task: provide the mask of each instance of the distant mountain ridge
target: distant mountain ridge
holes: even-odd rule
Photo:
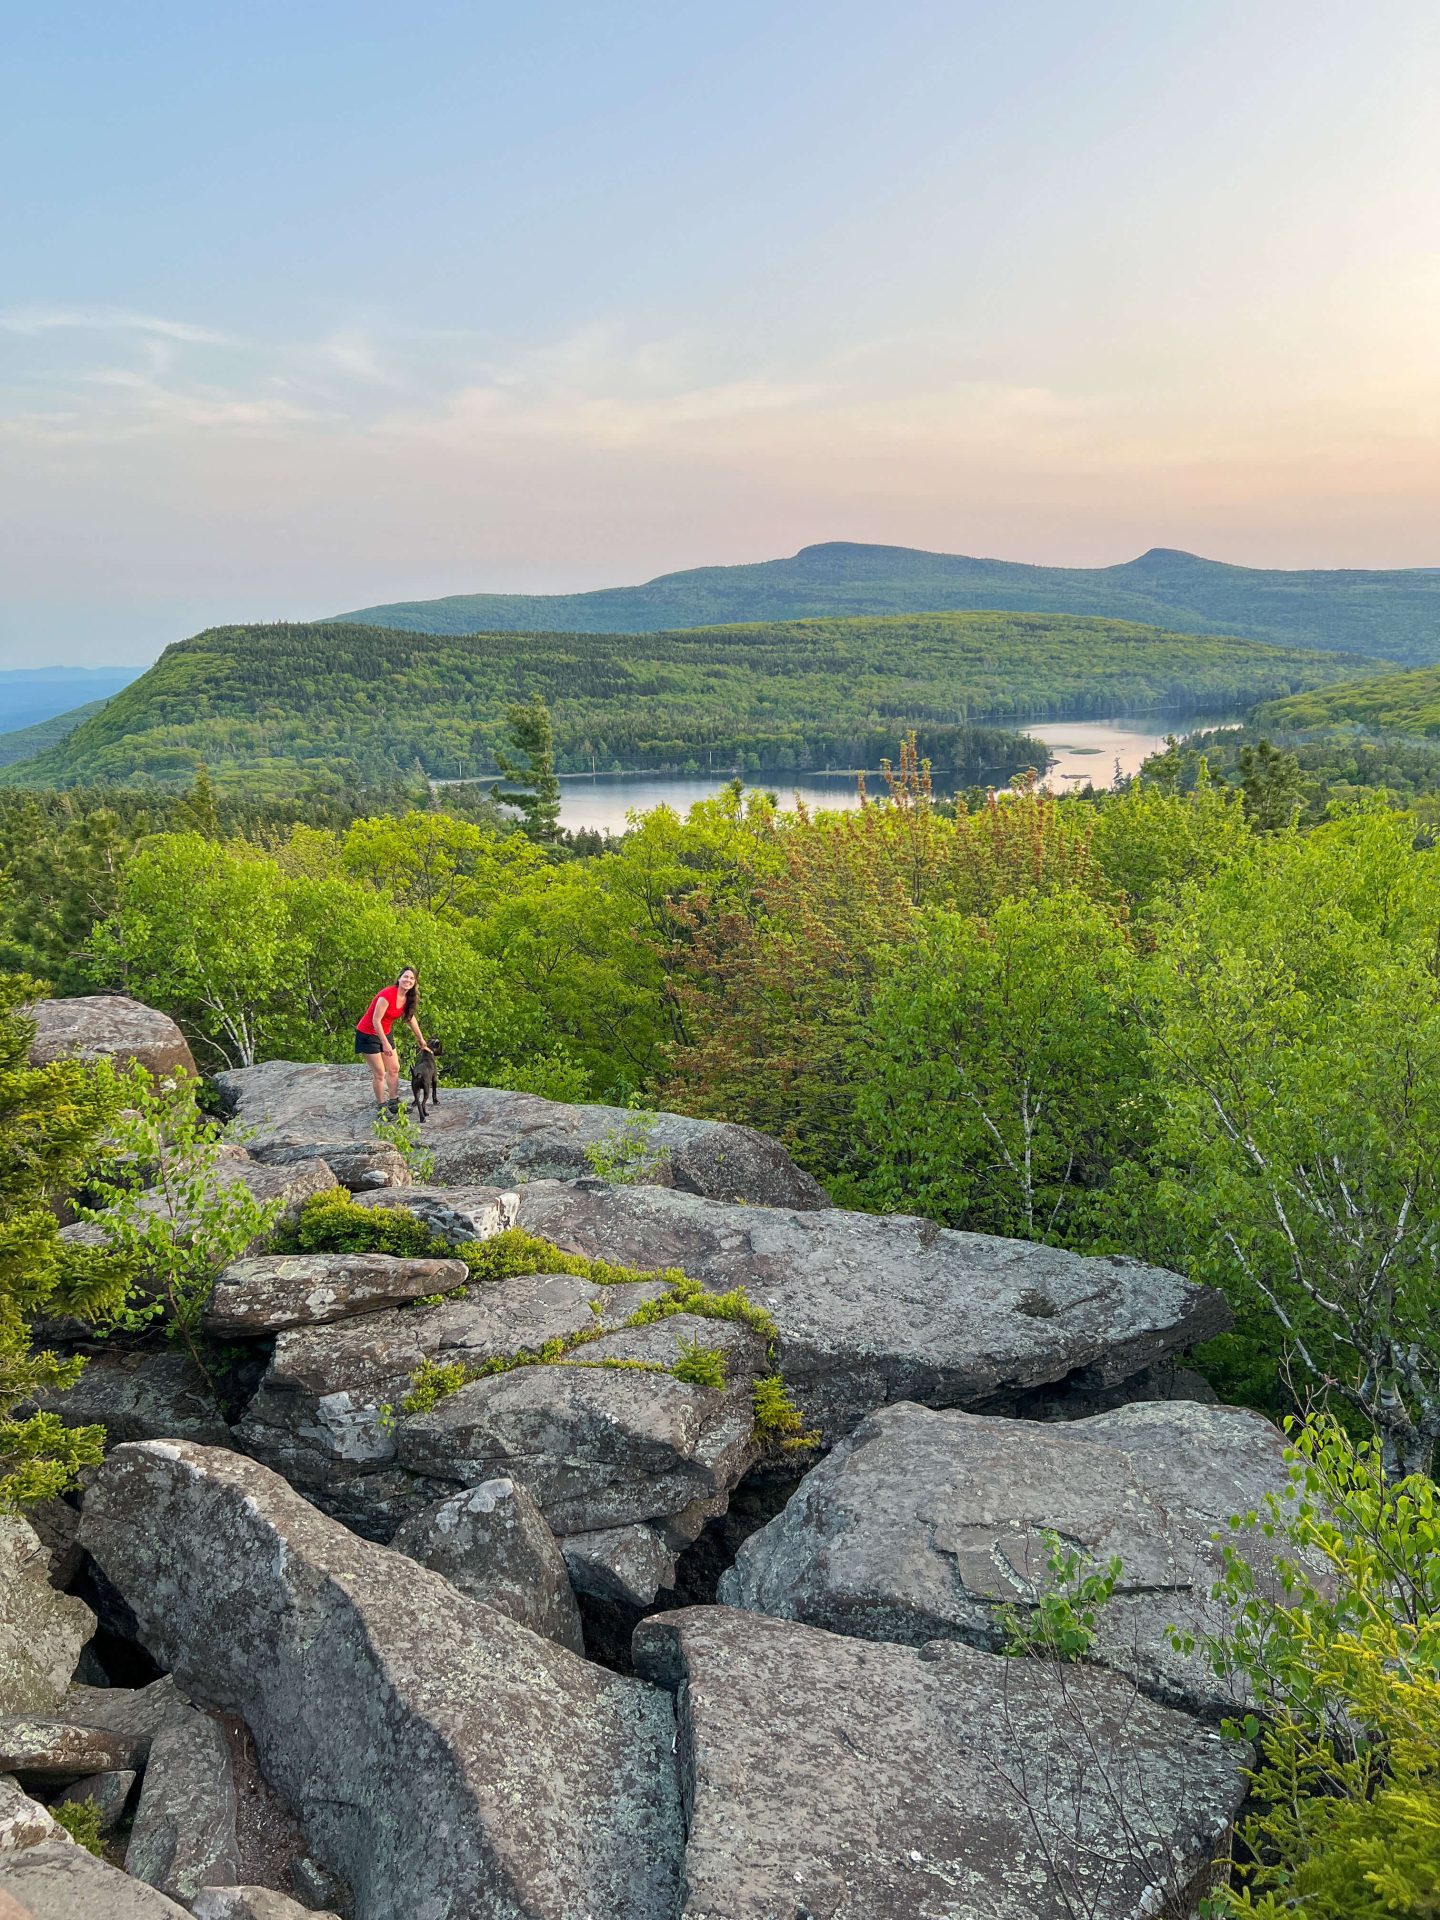
[[[30,727],[110,696],[140,676],[142,667],[112,667],[86,668],[46,666],[0,670],[0,734]]]
[[[834,542],[809,546],[787,559],[674,572],[637,586],[558,595],[472,594],[380,605],[334,617],[346,623],[445,634],[477,632],[650,632],[709,625],[949,611],[1047,612],[1123,620],[1191,634],[1221,634],[1415,663],[1440,662],[1440,569],[1283,571],[1246,568],[1157,547],[1128,562],[1104,568],[1058,568],[860,543]]]

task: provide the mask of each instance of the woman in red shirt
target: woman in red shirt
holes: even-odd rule
[[[393,1116],[399,1112],[399,1066],[397,1054],[389,1039],[390,1029],[398,1018],[406,1019],[422,1049],[427,1047],[416,1013],[418,1001],[418,972],[408,964],[402,970],[395,985],[384,989],[375,995],[356,1028],[355,1052],[366,1057],[371,1073],[374,1096],[378,1106]]]

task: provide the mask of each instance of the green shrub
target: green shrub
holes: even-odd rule
[[[1004,1607],[999,1619],[1006,1636],[1003,1650],[1008,1654],[1071,1662],[1086,1658],[1091,1650],[1100,1611],[1110,1600],[1123,1568],[1119,1557],[1113,1557],[1097,1568],[1089,1555],[1066,1545],[1054,1530],[1045,1530],[1042,1536],[1045,1543],[1049,1586],[1033,1608]]]
[[[676,1379],[688,1384],[723,1390],[727,1383],[726,1360],[722,1350],[703,1346],[697,1341],[680,1340],[679,1357],[669,1370]]]
[[[463,1362],[440,1364],[426,1358],[412,1377],[411,1389],[402,1402],[401,1409],[405,1414],[417,1414],[431,1410],[439,1401],[462,1388],[472,1376]]]
[[[415,1213],[403,1208],[359,1206],[347,1190],[339,1186],[309,1198],[303,1205],[295,1225],[279,1236],[287,1250],[304,1252],[379,1253],[411,1258],[449,1257],[454,1251],[450,1244],[431,1232]]]
[[[92,1797],[82,1800],[58,1803],[48,1809],[57,1823],[80,1845],[97,1858],[103,1855],[100,1808]]]
[[[818,1444],[820,1437],[818,1430],[806,1430],[802,1413],[795,1404],[779,1372],[758,1379],[753,1383],[752,1392],[756,1438],[785,1451],[805,1449]]]

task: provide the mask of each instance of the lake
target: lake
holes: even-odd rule
[[[1122,774],[1134,774],[1147,757],[1161,748],[1167,734],[1240,724],[1234,712],[1221,715],[1174,717],[1139,715],[1094,720],[1028,723],[1020,729],[1047,744],[1053,757],[1045,782],[1058,793],[1092,782],[1097,787],[1112,786],[1117,763]],[[730,776],[719,772],[710,775],[610,774],[561,776],[561,826],[571,830],[585,828],[617,833],[625,831],[627,812],[667,805],[683,816],[689,806],[720,791]],[[855,773],[768,772],[745,777],[747,786],[769,788],[787,808],[798,794],[808,808],[847,808],[859,805]],[[936,789],[944,794],[963,782],[956,775],[937,775]],[[884,783],[878,771],[866,776],[871,794],[884,794]]]

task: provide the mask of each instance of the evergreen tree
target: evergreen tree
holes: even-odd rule
[[[560,791],[554,768],[553,730],[547,705],[539,695],[534,695],[526,705],[510,707],[507,718],[511,747],[497,745],[494,756],[504,778],[512,784],[512,791],[491,787],[494,798],[521,812],[524,833],[535,842],[552,843],[558,840]]]
[[[1247,819],[1256,830],[1264,832],[1281,831],[1293,826],[1304,803],[1304,784],[1297,758],[1293,754],[1277,748],[1265,737],[1255,744],[1242,747],[1238,761]]]
[[[59,1493],[73,1480],[77,1468],[100,1459],[101,1428],[66,1428],[52,1412],[19,1417],[16,1410],[37,1394],[71,1385],[84,1362],[62,1360],[49,1351],[31,1352],[31,1321],[42,1311],[92,1318],[119,1303],[125,1285],[122,1265],[106,1253],[64,1247],[49,1198],[75,1181],[93,1152],[112,1108],[106,1075],[67,1060],[39,1068],[27,1064],[34,1028],[22,1010],[38,991],[37,982],[14,974],[0,976],[0,1508],[11,1508]]]

